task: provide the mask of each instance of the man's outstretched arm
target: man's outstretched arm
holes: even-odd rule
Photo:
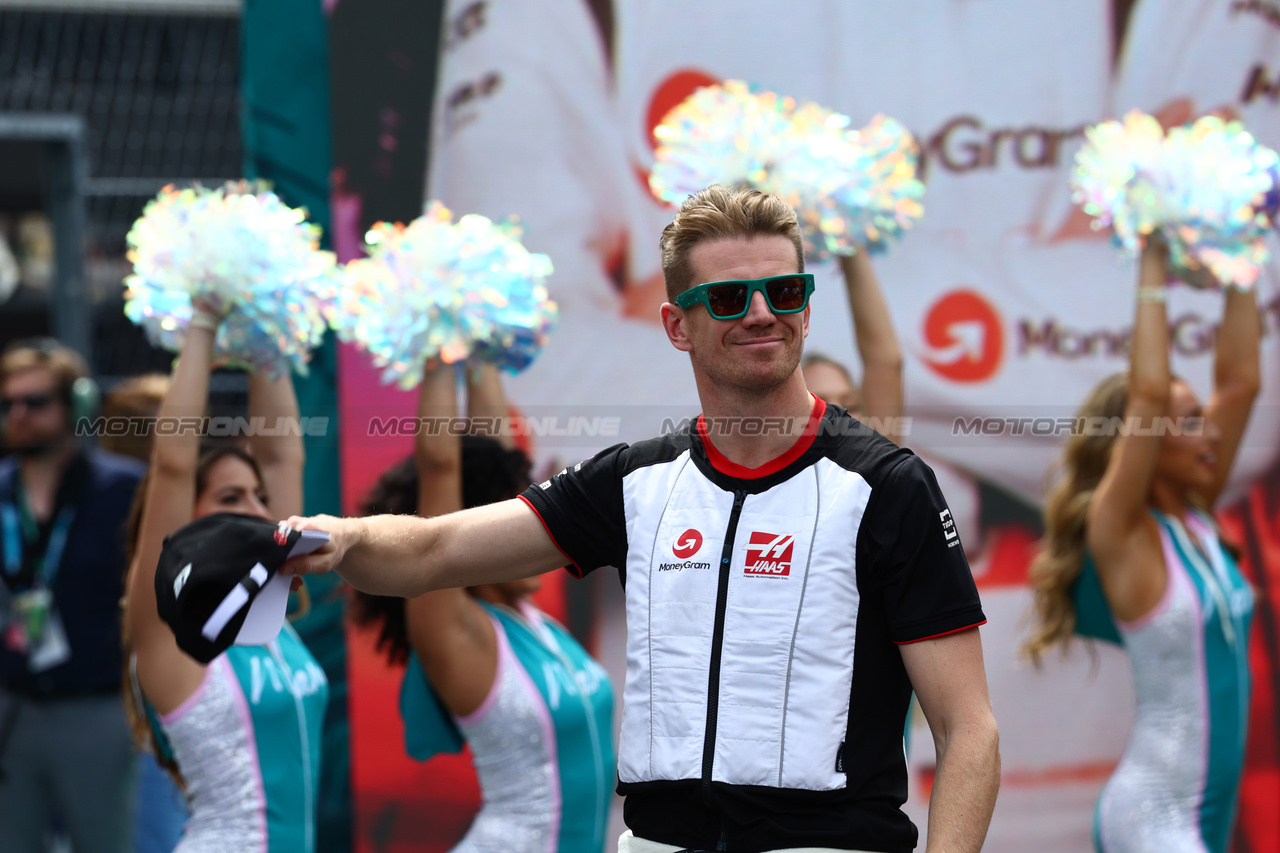
[[[904,664],[934,737],[937,756],[937,770],[930,800],[926,853],[977,853],[981,850],[993,812],[1000,779],[1000,761],[997,726],[990,705],[979,632],[976,627],[950,635],[899,646]]]
[[[356,589],[373,594],[412,598],[432,590],[515,580],[547,572],[569,563],[530,506],[517,498],[429,519],[412,516],[383,515],[360,518],[339,518],[331,516],[294,517],[287,520],[291,527],[329,532],[332,541],[312,554],[290,560],[281,570],[287,574],[311,574],[335,570]]]

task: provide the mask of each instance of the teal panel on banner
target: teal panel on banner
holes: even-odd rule
[[[308,209],[311,220],[324,228],[324,244],[330,244],[329,175],[332,157],[327,28],[320,0],[245,0],[242,15],[242,126],[246,177],[267,179],[286,203]],[[349,853],[353,846],[346,666],[341,581],[335,574],[306,580],[312,601],[311,611],[293,624],[324,669],[331,685],[331,703],[325,721],[320,800],[318,804],[318,853]],[[299,405],[303,416],[329,418],[323,437],[306,437],[305,509],[308,514],[340,514],[336,348],[331,332],[312,358],[309,377],[296,379]]]

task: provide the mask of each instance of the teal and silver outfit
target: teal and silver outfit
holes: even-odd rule
[[[459,751],[464,741],[470,746],[483,795],[483,808],[453,853],[594,853],[604,850],[609,807],[617,772],[612,737],[613,693],[607,674],[563,628],[528,604],[516,610],[480,602],[493,621],[499,648],[493,685],[480,707],[464,717],[449,715],[430,686],[416,656],[411,654],[401,693],[407,753],[419,761],[438,753]]]
[[[316,805],[320,766],[321,734],[329,690],[325,674],[291,627],[287,623],[277,639],[263,646],[233,646],[209,664],[199,688],[180,707],[160,716],[148,709],[160,745],[176,761],[186,783],[191,815],[175,853],[314,853],[316,846]]]
[[[1189,513],[1185,525],[1175,517],[1152,511],[1158,521],[1168,583],[1161,601],[1139,621],[1121,622],[1110,614],[1091,559],[1076,585],[1077,633],[1123,645],[1129,653],[1137,705],[1132,733],[1119,765],[1104,787],[1095,812],[1094,845],[1102,853],[1226,853],[1236,813],[1239,784],[1244,760],[1250,687],[1247,643],[1254,595],[1232,556],[1222,546],[1211,518],[1199,512]]]

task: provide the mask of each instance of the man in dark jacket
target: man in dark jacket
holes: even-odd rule
[[[90,416],[94,392],[81,357],[52,340],[15,342],[0,357],[0,408],[5,446],[13,453],[0,462],[0,740],[0,849],[17,853],[42,852],[53,820],[63,826],[77,853],[122,853],[129,843],[135,754],[120,698],[122,668],[119,607],[125,571],[124,525],[144,466],[132,459],[80,448],[73,429],[78,418]]]

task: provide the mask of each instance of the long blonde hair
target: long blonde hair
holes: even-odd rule
[[[1067,440],[1063,455],[1055,468],[1056,481],[1049,493],[1044,509],[1045,533],[1028,573],[1028,580],[1033,592],[1033,630],[1020,650],[1038,666],[1043,655],[1052,647],[1070,641],[1076,624],[1076,613],[1071,591],[1082,570],[1086,550],[1085,529],[1089,504],[1107,468],[1119,432],[1113,429],[1087,430],[1077,429]],[[1128,401],[1128,374],[1120,373],[1107,378],[1093,389],[1077,414],[1077,424],[1092,418],[1104,418],[1107,424],[1117,424],[1124,416]]]

